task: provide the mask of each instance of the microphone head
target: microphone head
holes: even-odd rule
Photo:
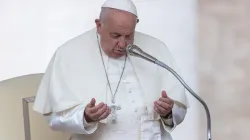
[[[157,59],[153,57],[145,52],[137,46],[135,45],[129,44],[126,48],[127,55],[128,53],[129,55],[142,58],[152,62],[155,62],[156,60]]]
[[[126,48],[126,52],[129,54],[133,56],[137,56],[139,54],[143,53],[143,52],[139,47],[135,45],[129,44]]]

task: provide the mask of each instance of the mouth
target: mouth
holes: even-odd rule
[[[120,50],[115,50],[115,54],[116,53],[120,55],[127,53],[126,52],[126,50],[124,49],[118,49]]]

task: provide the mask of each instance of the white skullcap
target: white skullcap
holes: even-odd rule
[[[135,15],[136,17],[137,15],[137,10],[133,2],[134,1],[128,0],[107,0],[102,6],[102,8],[111,8],[120,10],[129,12]]]

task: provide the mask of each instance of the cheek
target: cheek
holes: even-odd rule
[[[115,49],[118,43],[118,41],[113,39],[107,39],[105,42],[106,49],[109,51],[113,51],[113,49]]]
[[[127,43],[127,45],[132,44],[133,44],[134,40],[128,40]]]
[[[117,41],[112,39],[110,39],[107,41],[107,45],[111,47],[114,47],[117,43]]]
[[[118,42],[119,41],[115,39],[111,39],[110,44],[110,45],[114,47],[117,46]]]

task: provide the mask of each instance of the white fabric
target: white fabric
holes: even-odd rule
[[[109,100],[108,93],[107,81],[100,54],[97,40],[96,29],[93,29],[67,42],[56,50],[46,71],[39,87],[33,109],[42,114],[57,113],[79,105],[86,106],[92,98],[95,98],[97,103],[101,102],[108,103]],[[160,126],[160,116],[154,111],[153,106],[154,106],[153,102],[159,99],[162,90],[166,90],[168,96],[174,100],[184,108],[188,108],[188,102],[186,97],[184,88],[176,78],[169,72],[156,65],[136,57],[128,56],[129,59],[139,85],[138,85],[143,95],[142,98],[143,105],[147,110],[147,117],[143,118],[145,122],[151,123],[151,129],[154,124],[150,122],[157,122]],[[137,32],[136,31],[134,39],[134,44],[142,48],[144,51],[149,53],[176,70],[176,66],[174,64],[170,53],[165,45],[158,40],[150,36]],[[103,128],[108,121],[106,118],[99,124],[98,129]]]
[[[36,95],[36,99],[34,104],[33,109],[41,114],[45,114],[53,112],[59,112],[73,107],[82,103],[86,105],[94,96],[97,102],[106,102],[107,81],[100,54],[96,34],[96,29],[93,29],[69,41],[60,47],[58,49],[53,56],[41,82]],[[135,57],[129,56],[129,58],[133,67],[143,93],[145,94],[143,101],[151,113],[153,113],[153,102],[161,96],[161,91],[165,89],[169,97],[186,107],[188,107],[188,101],[185,94],[185,89],[177,79],[168,71],[154,64]],[[137,32],[136,31],[134,39],[134,44],[142,48],[144,51],[149,53],[165,63],[177,71],[170,53],[165,45],[158,40],[150,36]]]
[[[53,113],[50,115],[45,117],[48,121],[50,128],[55,131],[61,131],[73,134],[91,134],[97,130],[98,124],[97,122],[93,123],[87,123],[87,122],[83,116],[85,106],[81,105],[79,105],[75,107],[66,111],[65,111],[58,113]]]
[[[120,10],[128,12],[134,14],[135,16],[139,16],[137,14],[137,10],[135,5],[134,5],[133,1],[129,0],[107,0],[102,6],[102,8],[106,7],[107,8],[111,8]]]
[[[131,61],[127,61],[127,65],[116,96],[116,101],[121,106],[121,110],[118,110],[117,113],[118,117],[117,124],[111,124],[108,118],[108,123],[100,128],[97,128],[98,124],[94,123],[90,125],[82,121],[83,115],[83,106],[77,107],[76,108],[65,112],[60,114],[75,114],[74,116],[68,115],[53,115],[50,119],[51,128],[54,130],[64,131],[73,133],[72,140],[82,140],[86,139],[91,140],[117,140],[118,135],[123,135],[118,140],[138,140],[140,137],[144,140],[149,140],[147,139],[156,140],[170,140],[172,139],[169,133],[173,130],[175,126],[181,122],[174,122],[174,127],[172,128],[169,127],[162,122],[162,124],[160,124],[161,121],[147,121],[147,113],[142,100],[141,100],[143,95],[139,89],[138,82],[135,77],[134,71],[130,62]],[[114,91],[117,85],[123,67],[124,61],[124,57],[117,59],[108,58],[105,54],[103,54],[106,64],[105,64],[112,87],[112,91]],[[175,105],[173,111],[173,115],[177,118],[184,118],[185,114],[185,109]],[[106,98],[111,100],[111,95],[109,91]],[[84,134],[91,134],[97,130],[94,135],[81,135]],[[162,125],[163,125],[166,131],[162,131]],[[89,127],[93,128],[88,131],[85,130]],[[111,104],[110,100],[108,100],[108,104]],[[161,119],[167,123],[169,121]],[[172,123],[172,118],[169,122]],[[142,136],[140,133],[141,130]],[[77,115],[80,114],[80,116]],[[82,116],[82,118],[79,117]]]
[[[83,110],[83,106],[79,105],[71,110],[64,111],[64,115],[57,113],[57,115],[53,115],[56,113],[47,118],[49,122],[51,128],[56,131],[60,131],[69,132],[73,134],[71,140],[83,140],[90,136],[84,135],[81,134],[91,134],[95,133],[96,130],[100,132],[99,127],[97,130],[98,124],[96,123],[89,124],[85,122],[80,121],[83,119],[79,118],[78,114],[82,114]],[[174,120],[179,120],[179,122],[174,121],[175,126],[181,123],[182,120],[175,118],[183,118],[185,115],[186,109],[179,107],[175,105],[173,109],[173,112]],[[166,140],[172,140],[171,136],[167,133],[172,131],[175,127],[170,128],[169,126],[163,125],[167,132],[163,132],[165,131],[161,130],[162,135],[161,139]],[[100,137],[99,135],[95,134],[97,138],[93,138],[95,136],[93,136],[87,140],[99,140],[104,136]],[[127,137],[119,136],[119,140],[126,140],[128,139],[133,140],[131,137]],[[117,139],[116,135],[109,135],[111,134],[107,135],[103,137],[107,137],[111,138],[113,137]],[[133,139],[135,140],[139,140],[139,136],[138,135],[138,139]],[[123,128],[128,130],[131,128]],[[66,115],[67,113],[73,115]],[[155,127],[151,128],[155,130]],[[152,132],[148,133],[152,135]],[[105,132],[104,135],[106,134]]]

